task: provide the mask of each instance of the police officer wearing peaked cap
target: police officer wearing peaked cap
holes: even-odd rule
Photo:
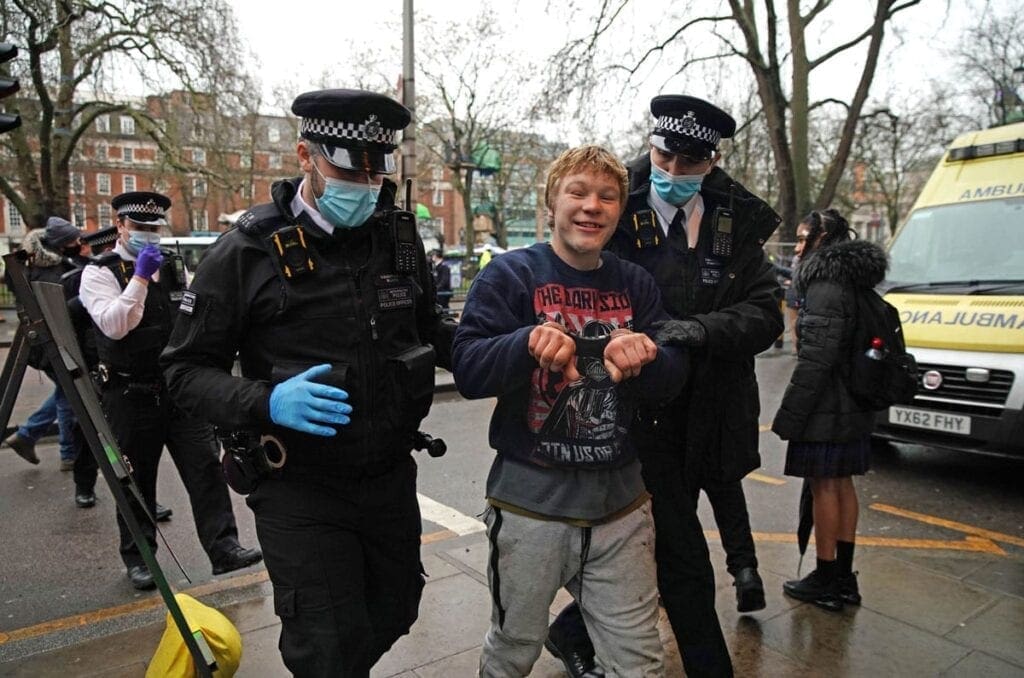
[[[148,516],[156,515],[155,494],[159,459],[166,444],[188,493],[200,541],[209,558],[215,575],[243,568],[261,560],[260,550],[241,547],[227,488],[218,462],[219,448],[211,426],[201,419],[189,416],[170,402],[159,364],[159,355],[168,339],[176,310],[171,301],[181,296],[184,285],[181,274],[159,248],[160,228],[166,225],[166,212],[172,203],[165,195],[149,192],[129,192],[118,195],[110,202],[117,215],[117,241],[113,250],[93,259],[82,272],[78,298],[94,324],[104,411],[122,453],[129,459],[147,509],[136,513],[151,549],[156,551],[155,530]],[[154,588],[153,578],[119,513],[120,549],[131,585],[141,590]]]
[[[772,209],[719,168],[719,141],[735,134],[736,120],[709,101],[687,95],[661,95],[649,103],[654,122],[649,138],[649,152],[629,163],[630,193],[617,230],[607,247],[621,257],[642,266],[654,276],[671,318],[657,337],[659,343],[677,343],[691,348],[692,377],[679,397],[669,403],[651,403],[631,430],[642,461],[645,482],[653,498],[659,590],[679,645],[687,676],[732,676],[732,666],[715,609],[714,573],[696,509],[701,488],[708,494],[727,555],[727,566],[735,581],[738,611],[751,612],[766,606],[740,479],[761,464],[758,449],[759,404],[753,355],[769,347],[781,331],[780,290],[762,246],[781,221]],[[588,643],[577,641],[578,613],[569,607],[553,625],[548,639],[564,657],[587,656]]]
[[[421,524],[416,495],[416,466],[410,454],[414,435],[431,404],[435,363],[448,368],[454,324],[443,318],[435,302],[430,270],[411,216],[395,208],[394,157],[399,132],[410,122],[410,112],[387,96],[359,90],[327,90],[300,94],[291,108],[301,119],[297,155],[303,176],[274,183],[270,203],[255,205],[209,249],[182,304],[183,311],[162,360],[175,402],[246,440],[274,438],[271,457],[277,469],[262,463],[267,446],[252,446],[228,460],[229,473],[244,481],[245,459],[260,459],[262,466],[255,483],[235,482],[252,509],[274,591],[275,610],[282,622],[280,645],[285,665],[298,676],[368,676],[370,668],[415,621],[424,580],[419,556]],[[241,362],[241,377],[230,374],[236,351]]]

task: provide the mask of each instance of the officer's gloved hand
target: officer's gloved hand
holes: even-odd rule
[[[146,279],[148,279],[159,269],[163,262],[163,256],[159,248],[154,245],[147,245],[141,249],[137,256],[134,269],[134,274]]]
[[[655,331],[654,340],[658,345],[673,346],[701,347],[707,343],[707,331],[699,321],[686,319],[688,320],[674,320],[662,321],[652,324]]]
[[[270,398],[270,417],[275,424],[309,434],[328,437],[335,435],[337,431],[333,426],[342,426],[350,423],[349,415],[353,408],[347,403],[348,393],[341,389],[313,381],[317,376],[328,373],[332,368],[328,363],[311,368],[278,384],[273,388]]]

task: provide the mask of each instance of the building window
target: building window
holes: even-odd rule
[[[269,168],[274,169],[279,169],[282,165],[282,159],[280,154],[273,153],[268,155],[268,164]]]
[[[109,195],[111,191],[111,179],[109,174],[96,174],[97,186],[97,193],[101,195]]]
[[[78,228],[84,230],[86,227],[86,208],[84,204],[79,203],[74,205],[72,208],[72,216],[74,225]]]
[[[124,147],[122,150],[122,158],[125,163],[134,163],[134,148]]]
[[[126,135],[135,135],[135,120],[129,116],[121,116],[119,121],[121,134]]]
[[[192,157],[194,164],[204,166],[206,163],[206,154],[204,149],[194,149],[192,152]]]
[[[109,115],[101,115],[96,118],[96,126],[97,132],[102,133],[109,133],[111,128],[110,119]]]
[[[205,134],[205,131],[203,127],[197,124],[192,129],[192,138],[196,140],[200,140],[204,138]]]
[[[111,218],[111,205],[103,203],[99,205],[97,209],[98,215],[99,229],[106,228],[112,225]]]
[[[443,190],[442,191],[439,185],[433,192],[432,198],[432,202],[433,206],[439,207],[444,206],[445,200],[445,194]]]
[[[194,210],[192,214],[193,230],[202,231],[208,230],[208,216],[205,210]]]
[[[99,161],[105,161],[109,159],[109,150],[106,144],[99,144],[96,148],[96,159]]]
[[[72,193],[82,195],[85,191],[85,178],[83,173],[75,172],[71,174]]]
[[[268,141],[272,143],[276,143],[280,141],[280,130],[273,126],[268,129]]]
[[[247,183],[242,185],[240,191],[240,195],[242,199],[248,200],[252,200],[252,185]]]
[[[10,235],[19,235],[23,233],[23,221],[21,216],[14,203],[7,201],[6,218],[6,232]]]
[[[124,175],[122,179],[123,188],[123,192],[129,192],[137,190],[136,185],[136,177],[133,175]]]
[[[206,180],[197,178],[198,179],[193,179],[193,197],[205,197],[207,193]]]
[[[240,155],[239,160],[239,164],[241,168],[246,169],[251,168],[252,162],[252,158],[248,155]]]

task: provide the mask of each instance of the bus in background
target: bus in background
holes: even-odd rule
[[[880,292],[899,310],[907,347],[918,362],[919,389],[911,406],[894,406],[879,414],[875,435],[887,439],[998,456],[1024,457],[1024,206],[1024,122],[964,134],[957,138],[934,170],[905,223],[898,229],[889,245],[890,269]]]

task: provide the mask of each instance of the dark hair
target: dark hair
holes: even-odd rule
[[[856,233],[850,226],[847,220],[834,208],[829,208],[824,210],[810,212],[801,222],[809,227],[807,242],[812,249],[818,249],[832,245],[842,241],[856,238]],[[818,235],[822,236],[819,242]]]

